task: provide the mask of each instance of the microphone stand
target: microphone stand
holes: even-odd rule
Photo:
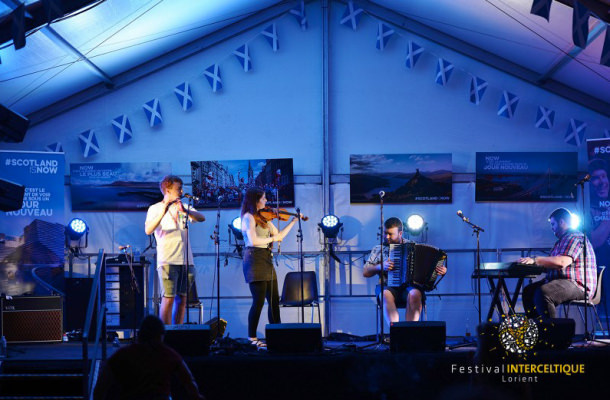
[[[219,200],[217,211],[216,225],[215,226],[213,235],[210,237],[213,239],[215,247],[215,258],[216,264],[217,284],[217,320],[220,325],[220,240],[219,231],[221,211],[221,207],[222,201]]]
[[[384,230],[383,201],[383,194],[380,193],[380,302],[381,310],[379,319],[380,325],[380,335],[378,339],[378,344],[383,344],[384,340],[384,322],[385,302],[384,297],[385,281],[384,258],[384,250],[383,246],[384,242]]]
[[[134,303],[133,320],[133,332],[132,343],[136,343],[136,336],[138,316],[137,315],[137,307],[138,305],[137,300],[137,296],[140,292],[133,266],[133,247],[129,246],[130,252],[127,258],[128,260],[128,264],[130,272],[130,286],[132,291]]]
[[[299,260],[300,278],[300,286],[301,308],[301,317],[302,323],[305,323],[304,318],[304,265],[303,242],[303,236],[300,212],[300,208],[296,208],[298,223],[297,239],[298,247]]]
[[[189,224],[190,212],[192,197],[188,197],[188,202],[186,212],[186,217],[184,223],[184,229],[186,232],[186,241],[185,252],[186,276],[187,284],[186,303],[185,307],[186,319],[186,323],[189,324],[190,323],[189,302],[191,289],[189,283],[188,277],[189,263]]]
[[[478,313],[479,325],[482,321],[481,314],[481,286],[480,265],[481,261],[480,252],[480,233],[485,231],[483,228],[473,223],[467,218],[462,216],[462,220],[466,223],[471,226],[474,235],[476,234],[477,245],[475,266],[477,278],[477,286],[478,308]]]

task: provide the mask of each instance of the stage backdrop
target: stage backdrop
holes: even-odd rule
[[[452,154],[391,154],[369,155],[350,155],[350,203],[378,203],[381,191],[385,192],[384,202],[395,204],[420,203],[452,203]]]
[[[194,203],[196,208],[216,208],[220,205],[224,208],[239,208],[244,194],[248,187],[256,186],[264,188],[269,205],[276,206],[277,196],[279,192],[279,207],[294,207],[294,197],[293,159],[288,157],[283,159],[265,159],[214,161],[203,161],[191,162],[192,182],[193,194],[200,199]]]
[[[23,206],[20,210],[0,214],[0,292],[8,295],[37,294],[49,294],[51,288],[63,288],[64,242],[64,153],[0,151],[1,177],[25,186]]]
[[[165,175],[171,174],[171,164],[158,162],[141,162],[137,163],[74,163],[70,165],[71,199],[73,211],[137,211],[146,210],[150,205],[162,200],[163,196],[159,188],[159,183]]]
[[[576,201],[576,190],[575,185],[577,173],[577,152],[476,152],[476,201],[544,202],[555,202]]]

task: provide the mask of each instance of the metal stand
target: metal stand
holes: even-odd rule
[[[384,243],[384,226],[383,203],[383,199],[385,192],[381,191],[380,194],[380,304],[381,310],[379,319],[380,325],[380,331],[378,339],[378,344],[383,344],[384,340],[384,322],[385,302],[384,298],[385,282],[384,257],[384,251],[383,247]]]
[[[186,302],[185,307],[186,319],[186,323],[189,324],[190,322],[190,318],[188,304],[189,302],[191,289],[188,280],[189,258],[189,226],[190,210],[192,201],[192,197],[188,197],[188,202],[186,212],[186,217],[184,223],[184,229],[186,232],[186,238],[185,255],[184,257],[185,261],[187,285]],[[173,315],[173,309],[172,311],[172,317]]]
[[[301,220],[300,210],[298,207],[296,210],[298,222],[297,240],[298,246],[299,261],[300,279],[300,284],[301,312],[301,322],[305,324],[304,315],[304,265],[303,242],[303,236]],[[312,311],[313,314],[313,308]]]
[[[211,235],[211,239],[214,241],[215,249],[216,274],[217,276],[217,316],[219,324],[220,322],[220,240],[219,231],[221,212],[221,207],[222,201],[219,200],[218,204],[217,213],[216,223],[213,235]]]

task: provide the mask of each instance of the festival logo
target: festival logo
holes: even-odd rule
[[[539,334],[538,328],[535,321],[522,314],[515,314],[506,317],[500,324],[498,332],[500,343],[508,354],[524,355],[529,351],[533,349],[538,342]]]

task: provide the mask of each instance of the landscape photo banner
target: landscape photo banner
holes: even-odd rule
[[[138,211],[147,210],[150,205],[162,200],[163,196],[158,185],[164,176],[171,174],[171,164],[162,162],[140,162],[136,163],[70,163],[71,202],[73,211]]]
[[[393,204],[422,203],[452,203],[452,155],[448,153],[439,153],[437,154],[382,154],[350,155],[350,203],[379,203],[381,191],[384,195],[384,202]]]
[[[0,178],[25,186],[22,206],[18,211],[0,212],[0,284],[0,292],[10,295],[35,294],[49,294],[49,286],[61,287],[63,279],[64,247],[64,184],[65,164],[64,153],[12,151],[0,151]]]
[[[476,178],[475,201],[542,202],[563,202],[576,200],[576,189],[574,185],[577,177],[577,152],[476,152]]]

